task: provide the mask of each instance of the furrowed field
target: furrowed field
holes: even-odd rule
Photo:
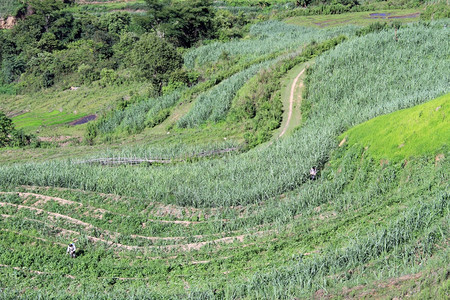
[[[107,107],[113,97],[94,85],[95,95],[105,95],[96,105],[87,94],[78,102],[84,116],[96,112],[98,119],[82,126],[84,144],[33,149],[7,148],[0,151],[0,257],[0,298],[109,299],[240,299],[390,298],[445,299],[450,296],[449,273],[450,167],[449,163],[450,35],[448,19],[391,26],[379,25],[365,28],[350,26],[322,29],[295,26],[272,20],[251,25],[247,38],[206,44],[183,53],[184,65],[191,72],[197,72],[202,79],[190,86],[178,86],[160,96],[151,96],[141,91],[130,93],[124,89],[117,104]],[[31,112],[13,117],[14,122],[30,132],[38,128],[30,120],[33,109],[47,111],[49,106],[29,104]],[[32,103],[28,97],[9,98],[3,93],[3,106],[13,112],[18,110],[14,100]],[[72,260],[65,252],[69,242],[76,242],[78,256]],[[62,123],[48,130],[73,133],[79,132]],[[302,117],[293,124],[286,120],[292,111],[292,107]],[[318,167],[317,180],[310,180],[310,167]],[[280,92],[282,88],[291,91],[291,99]],[[282,125],[291,130],[285,136]],[[123,83],[131,89],[137,85]]]

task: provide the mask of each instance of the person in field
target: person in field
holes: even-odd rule
[[[317,169],[314,167],[313,166],[310,170],[310,172],[311,180],[315,180],[316,178],[317,173]]]
[[[69,257],[74,258],[76,257],[75,252],[76,252],[76,248],[74,243],[70,243],[67,248],[67,251],[66,252],[71,256]]]

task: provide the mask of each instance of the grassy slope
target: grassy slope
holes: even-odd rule
[[[434,100],[412,108],[381,116],[359,125],[349,130],[340,136],[341,139],[346,138],[350,146],[357,144],[369,148],[372,155],[379,159],[387,158],[388,159],[397,160],[427,154],[432,154],[436,151],[442,150],[441,147],[448,147],[450,139],[450,122],[449,118],[450,110],[450,93]]]
[[[66,123],[90,114],[95,114],[110,107],[115,107],[124,97],[128,97],[133,94],[138,94],[142,93],[145,85],[141,83],[136,83],[131,85],[112,86],[107,88],[91,86],[83,86],[76,90],[47,90],[43,92],[15,96],[5,95],[0,95],[0,110],[12,115],[17,115],[12,118],[17,128],[21,128],[28,132],[34,132],[39,129],[39,136],[54,135],[77,135],[82,136],[83,131],[77,130],[79,127],[67,127]]]
[[[0,195],[0,202],[24,205],[66,215],[96,226],[96,228],[80,226],[67,221],[11,206],[0,206],[0,228],[4,229],[0,235],[0,265],[0,274],[3,297],[7,298],[43,296],[61,298],[130,298],[167,297],[216,298],[306,298],[330,294],[338,297],[407,296],[440,298],[448,292],[448,249],[448,158],[435,163],[433,154],[441,146],[434,142],[421,157],[412,159],[406,167],[396,162],[380,166],[371,147],[365,151],[360,144],[339,149],[333,155],[318,181],[306,183],[294,191],[269,199],[263,203],[233,208],[222,207],[216,210],[169,206],[148,199],[130,198],[68,190],[37,188],[35,192],[71,200],[76,203],[64,204],[54,200],[46,202],[32,196],[25,200],[13,195]],[[241,242],[208,245],[197,251],[153,249],[154,245],[184,245],[198,241],[212,241],[224,235],[237,237],[248,233]],[[64,256],[65,245],[75,237],[82,252],[77,260],[71,260]],[[129,251],[96,241],[90,237],[99,237],[110,242],[145,247],[137,251]],[[396,279],[409,274],[419,274],[412,284],[410,280],[399,281],[403,287],[399,291],[389,288]],[[182,237],[182,240],[149,240],[133,237],[134,234],[155,237]],[[159,223],[153,220],[201,221],[188,226],[174,223]],[[404,239],[392,241],[407,230],[407,225],[413,226]],[[385,248],[371,247],[374,240],[385,243]],[[152,137],[149,131],[141,134],[140,142]],[[109,178],[105,176],[93,179],[100,185]],[[120,180],[128,180],[133,187],[138,178],[128,177]],[[167,126],[155,129],[162,137]],[[106,231],[119,232],[119,237],[110,236]],[[208,140],[208,128],[201,135],[204,140]],[[221,138],[215,130],[209,134]],[[10,190],[28,190],[18,186]],[[186,177],[186,186],[192,178]],[[256,156],[254,164],[260,163]],[[107,209],[109,213],[95,208]]]
[[[331,15],[301,16],[287,19],[287,23],[302,26],[308,26],[322,28],[332,27],[353,24],[353,25],[364,26],[377,22],[389,22],[400,21],[401,23],[419,21],[419,16],[413,16],[401,18],[392,18],[394,17],[411,15],[412,14],[419,13],[424,10],[421,8],[415,8],[413,9],[377,10],[379,11],[360,12]],[[386,17],[370,17],[370,15],[375,13],[381,13],[390,14]]]

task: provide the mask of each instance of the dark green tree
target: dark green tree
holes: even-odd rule
[[[303,7],[307,7],[310,3],[311,5],[312,0],[296,0],[295,4],[296,4],[297,7],[301,6]]]
[[[26,64],[22,56],[10,55],[5,56],[7,57],[3,57],[1,69],[1,74],[2,80],[3,82],[8,84],[13,82],[17,80],[21,74],[25,71],[26,67]]]
[[[0,111],[0,147],[23,147],[29,145],[36,147],[40,147],[40,143],[35,135],[29,135],[25,134],[23,130],[17,130],[14,128],[12,120],[6,116],[3,112]]]
[[[131,17],[129,13],[125,12],[112,12],[114,13],[110,13],[103,15],[100,19],[100,23],[103,28],[110,33],[118,35],[123,31],[130,25],[131,21]]]
[[[136,71],[138,76],[147,79],[156,87],[158,91],[161,91],[162,85],[169,80],[170,76],[169,75],[174,71],[181,68],[183,61],[181,56],[171,44],[161,38],[158,37],[154,34],[144,34],[141,38],[135,45],[129,56],[130,62],[133,67]]]
[[[75,26],[76,22],[72,14],[62,9],[68,5],[59,0],[30,0],[28,3],[28,11],[32,13],[21,20],[20,20],[12,30],[12,34],[18,49],[22,51],[29,51],[34,48],[45,48],[44,39],[38,47],[38,43],[45,33],[52,33],[60,43],[65,43],[74,40],[79,33],[79,29]],[[31,50],[31,55],[34,53]]]
[[[13,132],[14,132],[14,127],[11,119],[7,117],[4,113],[0,111],[0,147],[4,147],[9,146],[11,141]]]
[[[170,41],[177,46],[190,47],[198,41],[202,39],[209,38],[215,35],[215,29],[214,22],[215,10],[213,9],[211,0],[191,0],[172,2],[168,1],[146,0],[148,7],[149,22],[157,35],[162,36]]]

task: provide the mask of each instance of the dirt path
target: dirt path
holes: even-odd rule
[[[151,248],[156,248],[170,250],[177,249],[181,249],[185,251],[198,250],[204,246],[207,245],[219,243],[223,243],[227,244],[236,241],[243,242],[244,238],[251,235],[251,234],[242,234],[242,235],[224,237],[217,239],[200,242],[165,245],[143,246],[133,246],[122,244],[91,236],[87,236],[91,242],[103,242],[109,245],[127,249],[127,250]],[[33,207],[4,202],[0,202],[0,206],[12,206],[21,209],[26,209],[48,214],[48,215],[64,219],[74,224],[81,225],[87,230],[92,229],[96,229],[113,239],[119,236],[120,233],[107,230],[96,227],[89,223],[60,214]],[[133,234],[129,237],[135,238],[139,238],[154,241],[152,242],[161,241],[180,241],[185,239],[188,237],[151,237]],[[67,233],[79,235],[82,234],[74,231],[61,228],[51,225],[53,229],[58,229],[62,234]],[[266,231],[259,231],[252,234],[254,235],[258,236],[272,232],[274,230],[268,230]],[[210,235],[196,235],[192,237],[198,238],[213,237],[221,234],[214,234]]]
[[[42,209],[27,206],[4,202],[0,202],[0,206],[10,206],[15,207],[18,209],[26,209],[38,212],[39,213],[45,213],[51,216],[64,219],[74,224],[80,225],[84,227],[86,229],[88,229],[95,228],[90,224],[77,219],[72,218],[68,216],[57,213],[49,212]]]
[[[0,192],[0,195],[4,195],[11,194],[9,195],[17,194],[20,198],[25,199],[29,197],[34,197],[39,200],[31,205],[34,207],[38,207],[45,204],[50,201],[54,201],[62,205],[71,205],[78,206],[78,208],[85,208],[89,210],[89,211],[93,213],[88,215],[95,218],[102,219],[105,213],[109,213],[113,214],[113,212],[100,208],[84,205],[81,203],[56,197],[55,197],[33,193],[15,192]],[[24,201],[23,204],[27,204]],[[125,215],[120,215],[123,216]]]
[[[282,131],[278,137],[282,137],[286,132],[289,127],[291,120],[293,110],[294,100],[294,94],[297,87],[297,82],[306,69],[307,68],[303,68],[302,70],[297,76],[291,86],[289,101],[289,108],[287,121],[282,130]],[[300,81],[300,83],[298,87],[302,87],[303,85],[303,81]],[[301,102],[301,97],[300,100]]]

